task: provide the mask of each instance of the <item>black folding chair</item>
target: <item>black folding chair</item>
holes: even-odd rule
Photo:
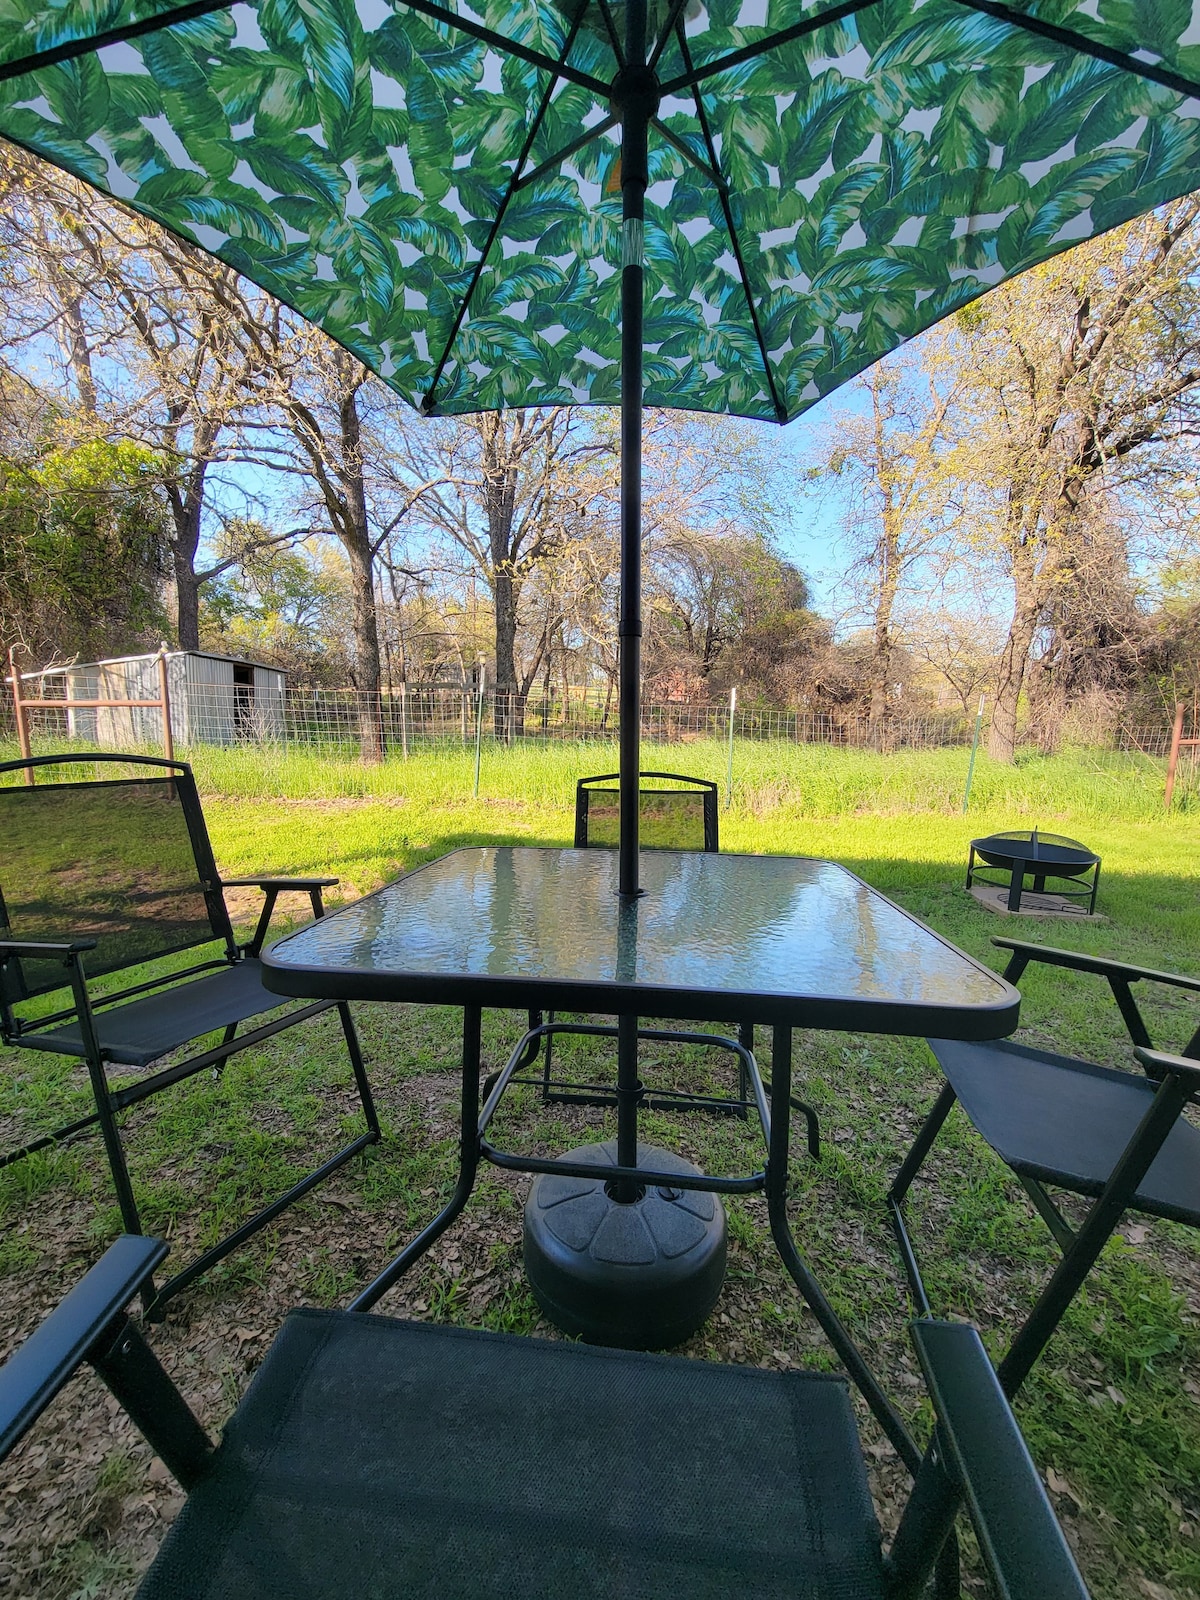
[[[912,1328],[938,1421],[890,1552],[884,1557],[846,1383],[835,1376],[742,1367],[394,1320],[363,1314],[367,1307],[292,1312],[215,1450],[124,1309],[166,1251],[157,1241],[124,1236],[0,1371],[0,1459],[87,1358],[189,1494],[139,1592],[142,1600],[340,1600],[362,1596],[462,1600],[729,1600],[914,1600],[922,1591],[964,1496],[1001,1593],[1013,1600],[1087,1600],[1084,1586],[977,1333],[967,1325],[923,1320]]]
[[[997,1370],[1006,1394],[1016,1394],[1125,1211],[1131,1209],[1200,1227],[1200,1130],[1180,1114],[1200,1085],[1200,1027],[1179,1056],[1155,1051],[1132,991],[1133,984],[1151,982],[1200,994],[1200,980],[1145,969],[1103,958],[996,937],[992,942],[1013,952],[1004,976],[1015,985],[1031,960],[1106,978],[1125,1022],[1144,1076],[1002,1040],[990,1042],[929,1041],[947,1081],[889,1190],[888,1203],[914,1297],[923,1315],[930,1315],[929,1301],[902,1211],[905,1198],[956,1099],[983,1138],[1018,1177],[1064,1255]],[[1074,1230],[1053,1202],[1048,1187],[1078,1193],[1094,1199],[1083,1223]]]
[[[336,878],[219,879],[194,780],[188,765],[152,758],[89,754],[51,756],[0,765],[0,1036],[8,1047],[62,1054],[84,1060],[97,1110],[0,1157],[1,1166],[99,1126],[126,1232],[143,1232],[118,1121],[124,1110],[207,1068],[219,1069],[230,1056],[329,1009],[334,1002],[305,1003],[239,1034],[240,1024],[282,1006],[262,984],[259,956],[279,893],[306,892],[315,917],[323,914],[321,890]],[[337,1006],[367,1130],[170,1279],[156,1294],[147,1279],[146,1293],[157,1315],[167,1300],[379,1136],[379,1127],[353,1021],[346,1003]],[[222,890],[256,886],[265,896],[255,934],[245,946],[237,945]],[[221,1042],[135,1079],[111,1078],[112,1066],[145,1070],[182,1046],[218,1032]],[[220,950],[181,968],[169,958],[216,943]],[[114,775],[63,781],[85,763]],[[94,980],[120,973],[136,980],[97,991]],[[45,997],[69,988],[70,1002],[52,1010]],[[40,771],[53,780],[30,785],[21,780]]]
[[[639,772],[639,844],[642,849],[671,849],[716,853],[718,849],[718,790],[715,782],[682,775],[653,771]],[[575,830],[575,848],[604,847],[618,849],[620,840],[619,787],[619,774],[614,773],[578,779],[576,787]],[[678,787],[662,788],[665,782]],[[643,780],[653,780],[649,786]]]
[[[718,789],[714,782],[680,774],[643,770],[640,775],[639,796],[639,843],[641,848],[683,850],[714,854],[719,852]],[[538,1082],[544,1103],[616,1107],[617,1097],[613,1084],[571,1082],[553,1077],[553,1042],[556,1035],[618,1038],[616,1025],[559,1021],[553,1013],[530,1012],[528,1030],[516,1046],[505,1068],[489,1077],[484,1087],[484,1101],[502,1076],[507,1084]],[[650,1109],[732,1115],[744,1121],[756,1105],[755,1080],[769,1097],[771,1084],[763,1082],[753,1051],[753,1025],[745,1024],[736,1040],[722,1034],[685,1030],[638,1027],[638,1042],[691,1044],[714,1048],[732,1054],[738,1063],[737,1094],[705,1094],[668,1087],[645,1089],[640,1103]],[[574,848],[619,848],[620,829],[618,773],[577,779]],[[806,1118],[808,1147],[813,1157],[819,1156],[819,1126],[815,1109],[793,1096],[792,1105]],[[543,1055],[539,1081],[521,1076],[537,1059]]]

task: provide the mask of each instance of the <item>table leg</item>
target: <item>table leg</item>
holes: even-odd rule
[[[637,1167],[638,1111],[642,1088],[638,1073],[638,1018],[621,1013],[618,1017],[618,1070],[616,1096],[617,1104],[617,1164],[624,1167]],[[613,1198],[623,1203],[635,1203],[639,1197],[639,1185],[631,1179],[616,1179],[612,1187]]]
[[[773,1030],[770,1145],[766,1189],[772,1234],[785,1266],[859,1391],[906,1466],[914,1475],[922,1459],[921,1452],[823,1292],[796,1245],[786,1214],[786,1197],[789,1138],[792,1034],[789,1027],[776,1026]]]
[[[1010,887],[1007,902],[1007,909],[1011,912],[1018,912],[1020,907],[1026,867],[1027,863],[1023,860],[1013,860],[1010,878]]]
[[[461,1077],[460,1157],[458,1178],[451,1199],[443,1209],[347,1308],[357,1312],[369,1310],[412,1264],[424,1254],[462,1211],[473,1188],[478,1165],[480,1141],[479,1124],[479,1077],[481,1053],[481,1007],[464,1007]]]

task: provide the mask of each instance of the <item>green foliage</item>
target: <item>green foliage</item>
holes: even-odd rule
[[[20,461],[0,460],[0,637],[21,641],[37,660],[81,656],[86,660],[126,651],[160,638],[165,623],[159,595],[166,550],[166,508],[161,488],[162,464],[152,452],[132,442],[91,439],[78,444],[52,445]]]
[[[0,130],[201,244],[321,325],[415,405],[434,383],[443,411],[618,399],[621,214],[616,131],[553,159],[607,113],[616,59],[597,6],[585,8],[571,60],[595,85],[565,84],[540,114],[548,73],[400,6],[373,28],[350,0],[260,0],[245,25],[228,9],[129,42],[117,60],[84,55],[0,86]],[[672,145],[652,129],[645,234],[648,403],[761,417],[795,416],[885,352],[1030,265],[1195,187],[1200,173],[1200,127],[1180,95],[945,1],[878,5],[789,39],[785,32],[809,14],[799,0],[781,0],[768,14],[785,42],[702,83],[703,120],[683,88],[663,102]],[[1145,50],[1182,73],[1195,72],[1186,7],[1112,5],[1096,15],[1071,3],[1054,13],[1117,51]],[[734,6],[708,5],[662,53],[660,76],[679,80],[764,34]],[[549,1],[483,0],[474,14],[491,29],[556,58],[566,41],[567,13]],[[8,0],[6,53],[88,33],[91,8],[52,0]],[[504,196],[504,226],[480,272],[467,318],[455,317]],[[527,167],[547,170],[510,194],[514,162],[531,134]],[[729,197],[677,145],[705,163],[711,138]],[[118,0],[104,12],[113,27],[139,6]]]
[[[343,684],[350,674],[345,651],[344,619],[350,608],[347,563],[339,550],[310,541],[303,545],[262,545],[269,534],[260,524],[234,519],[216,541],[219,554],[238,553],[238,563],[204,587],[199,611],[202,645],[216,651],[276,664],[288,671],[302,674],[306,683]]]

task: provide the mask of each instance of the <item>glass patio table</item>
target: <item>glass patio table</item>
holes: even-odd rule
[[[482,1135],[506,1083],[493,1087],[480,1117],[480,1017],[484,1007],[575,1011],[617,1018],[619,1160],[610,1175],[718,1193],[763,1191],[783,1262],[890,1438],[911,1467],[917,1459],[916,1447],[797,1249],[785,1212],[794,1027],[979,1040],[1005,1036],[1018,1024],[1019,994],[1010,985],[836,863],[801,857],[647,851],[641,856],[642,895],[634,901],[618,897],[618,857],[614,851],[487,846],[454,851],[276,943],[263,956],[265,985],[284,996],[453,1005],[463,1010],[460,1164],[456,1190],[445,1208],[354,1304],[365,1311],[433,1243],[467,1203],[481,1157],[522,1171],[596,1176],[595,1168],[498,1151]],[[767,1147],[764,1168],[746,1178],[647,1170],[637,1163],[637,1017],[729,1021],[745,1032],[758,1024],[772,1029],[771,1090],[757,1099]]]

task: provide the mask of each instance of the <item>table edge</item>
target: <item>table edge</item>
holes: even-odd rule
[[[597,983],[512,975],[401,973],[372,973],[272,960],[275,949],[315,926],[315,919],[269,946],[262,954],[264,987],[285,997],[462,1005],[502,1009],[565,1010],[614,1015],[625,1012],[687,1020],[748,1021],[765,1025],[982,1040],[1008,1036],[1018,1025],[1021,996],[1010,983],[840,862],[789,853],[720,852],[726,858],[816,861],[836,868],[979,971],[986,973],[1001,991],[994,1002],[973,1005],[933,1004],[921,1005],[862,997],[804,997],[782,992],[714,991],[652,984]],[[371,893],[328,913],[332,918],[457,854],[487,850],[573,850],[572,846],[466,845],[422,863]]]

